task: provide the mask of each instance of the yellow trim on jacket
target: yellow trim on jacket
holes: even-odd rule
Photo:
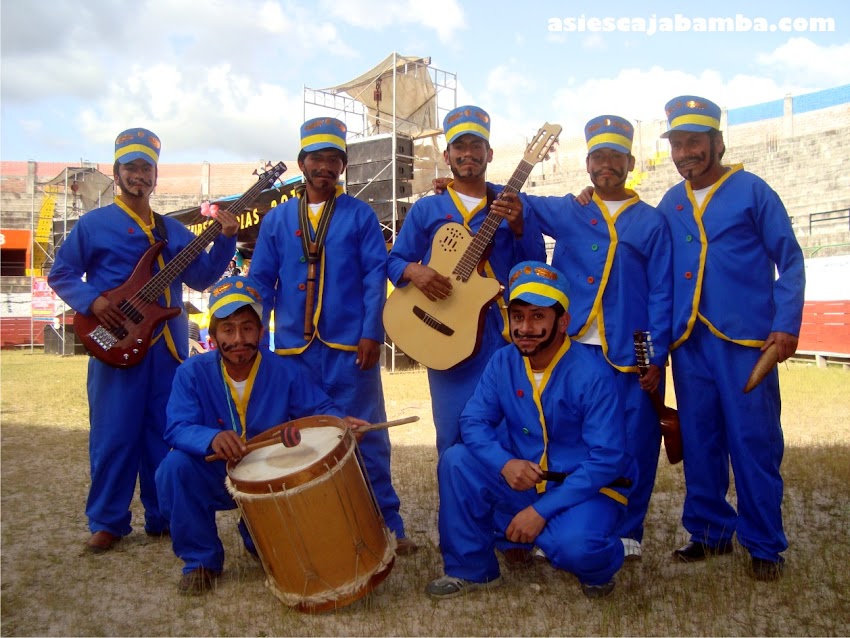
[[[693,208],[693,215],[699,231],[701,244],[698,273],[692,304],[691,314],[684,334],[669,347],[671,351],[675,349],[685,341],[692,332],[698,315],[708,247],[708,242],[702,218],[704,213],[714,194],[723,183],[736,172],[743,169],[743,165],[739,164],[733,166],[716,182],[709,189],[701,207],[697,205],[690,182],[686,180],[685,187],[687,196]],[[717,330],[717,335],[727,340],[732,341],[727,337],[723,336]]]

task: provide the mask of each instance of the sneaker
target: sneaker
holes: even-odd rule
[[[448,576],[443,576],[430,582],[425,589],[425,593],[432,598],[440,600],[458,597],[479,589],[490,589],[498,586],[502,583],[500,576],[487,582],[479,583]]]
[[[601,585],[591,585],[583,583],[581,585],[582,592],[587,598],[594,599],[606,597],[612,593],[615,587],[615,581],[613,580]]]
[[[772,561],[753,557],[751,565],[751,575],[755,580],[769,582],[779,580],[782,576],[785,561],[781,558],[777,561]]]
[[[178,590],[181,594],[188,595],[201,595],[212,589],[216,580],[220,575],[220,571],[210,570],[203,567],[199,567],[187,573],[183,574],[178,584]]]
[[[621,538],[624,548],[625,561],[640,561],[642,557],[642,551],[640,542],[630,538]]]

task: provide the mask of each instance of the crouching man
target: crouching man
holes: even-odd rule
[[[214,286],[209,304],[211,316],[209,334],[216,347],[213,351],[187,359],[177,370],[167,409],[166,442],[173,448],[166,456],[156,474],[156,483],[162,511],[169,521],[174,553],[186,563],[177,589],[184,594],[200,594],[210,589],[223,570],[224,549],[217,532],[216,511],[233,509],[237,506],[225,487],[226,461],[207,463],[204,456],[213,453],[230,460],[239,460],[247,451],[246,440],[280,423],[307,416],[325,414],[344,417],[341,411],[320,388],[310,381],[309,375],[296,360],[258,350],[262,335],[262,300],[250,278],[234,276],[222,280]],[[240,521],[239,529],[248,550],[256,553],[244,522]],[[365,420],[343,417],[349,426],[365,425]]]
[[[584,346],[565,337],[570,318],[567,279],[561,272],[541,262],[526,261],[511,270],[508,314],[513,345],[495,352],[459,421],[463,442],[445,451],[438,468],[440,493],[439,532],[446,575],[429,583],[425,593],[438,600],[501,584],[494,529],[500,530],[514,547],[508,551],[531,551],[536,544],[554,566],[577,575],[584,594],[593,599],[612,593],[615,575],[624,561],[623,545],[615,531],[626,510],[629,482],[636,480],[634,463],[626,452],[625,429],[612,372]],[[498,436],[496,428],[504,418],[508,436]],[[546,473],[550,471],[567,473],[561,482]]]

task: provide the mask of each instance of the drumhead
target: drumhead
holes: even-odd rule
[[[282,445],[272,445],[255,450],[247,455],[239,462],[229,469],[229,475],[234,480],[251,482],[271,480],[284,477],[303,470],[328,454],[339,444],[344,431],[337,427],[313,427],[300,430],[301,442],[296,447],[287,448]]]

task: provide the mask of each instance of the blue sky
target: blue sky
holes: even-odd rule
[[[0,5],[0,71],[0,158],[10,160],[111,162],[113,137],[121,130],[134,126],[151,127],[163,140],[162,162],[235,162],[292,158],[297,154],[298,128],[303,118],[302,87],[330,87],[358,76],[393,52],[431,58],[434,67],[458,74],[458,103],[476,103],[492,113],[494,145],[520,142],[547,120],[563,124],[566,134],[579,135],[587,119],[609,111],[635,120],[662,119],[664,102],[677,94],[696,93],[731,108],[850,83],[850,9],[842,3],[813,0],[803,3],[782,0],[704,4],[673,2],[507,2],[475,0],[314,0],[310,3],[285,0],[100,0],[96,2],[5,0]],[[699,22],[710,18],[730,18],[741,26],[738,32],[698,32]],[[800,30],[811,17],[831,19],[834,31]],[[756,33],[757,19],[776,30]],[[665,20],[679,32],[660,31]],[[635,30],[650,29],[654,17],[655,34]]]

